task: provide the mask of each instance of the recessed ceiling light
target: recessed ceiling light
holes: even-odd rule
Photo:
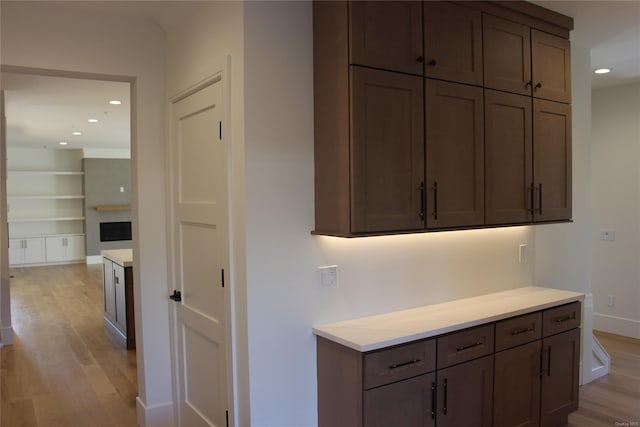
[[[59,145],[67,145],[67,142],[63,141],[59,142]]]
[[[119,100],[112,100],[108,102],[113,105],[119,105],[123,103]]]
[[[75,132],[74,132],[71,134],[78,136],[78,135],[82,135],[82,133],[77,131]]]
[[[606,74],[612,71],[608,68],[599,68],[594,71],[595,74]]]
[[[98,121],[98,119],[88,119],[88,122],[93,123],[97,123]]]

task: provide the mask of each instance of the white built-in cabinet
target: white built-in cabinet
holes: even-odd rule
[[[9,148],[7,162],[8,170],[7,183],[8,215],[10,246],[9,261],[12,266],[82,261],[85,257],[83,176],[81,160],[82,156],[80,150],[65,150]]]

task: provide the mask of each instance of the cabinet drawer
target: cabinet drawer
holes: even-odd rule
[[[364,388],[368,389],[426,373],[435,370],[435,339],[429,339],[379,351],[365,354],[364,359]]]
[[[541,339],[542,335],[542,311],[505,320],[496,323],[495,340],[495,351],[497,352],[536,340]]]
[[[437,353],[438,357],[437,368],[440,369],[483,356],[493,353],[494,349],[494,324],[490,324],[450,334],[437,339]]]
[[[545,310],[543,313],[543,336],[545,337],[569,330],[580,326],[581,320],[581,303],[577,300],[576,302]]]

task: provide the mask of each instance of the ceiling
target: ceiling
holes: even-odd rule
[[[6,91],[7,139],[9,146],[24,146],[58,148],[130,148],[129,84],[125,83],[2,73],[1,86]],[[534,3],[574,18],[575,28],[571,35],[572,45],[590,50],[593,68],[605,67],[613,69],[610,74],[601,76],[593,75],[592,88],[598,88],[640,82],[640,1],[543,1]],[[124,7],[108,8],[109,13],[150,17],[166,28],[172,25],[178,3],[149,1],[126,5],[119,2],[109,2]],[[107,13],[103,3],[90,6],[100,13]],[[113,99],[124,101],[121,106],[113,106],[107,102]],[[99,119],[98,123],[88,123],[89,118]],[[63,147],[58,144],[61,140],[69,143]],[[73,131],[83,132],[78,136],[71,135]],[[192,2],[189,7],[196,7]]]

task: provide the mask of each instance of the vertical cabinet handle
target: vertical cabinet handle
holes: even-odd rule
[[[420,217],[423,221],[424,220],[425,210],[425,186],[424,182],[421,182],[419,187],[420,193],[421,206]]]
[[[543,214],[542,207],[542,202],[543,198],[542,193],[542,183],[540,183],[539,188],[539,207],[538,212],[539,210],[539,215],[541,215]]]
[[[432,381],[431,386],[431,419],[435,419],[436,409],[437,404],[436,397],[436,383]]]
[[[551,346],[548,346],[548,361],[547,376],[551,377]]]
[[[447,405],[448,395],[448,386],[447,379],[444,379],[443,384],[444,391],[443,406],[443,414],[446,415],[447,415],[447,409],[448,403]]]
[[[436,221],[438,218],[438,186],[437,181],[434,181],[433,187],[434,195],[434,207],[433,216]]]

